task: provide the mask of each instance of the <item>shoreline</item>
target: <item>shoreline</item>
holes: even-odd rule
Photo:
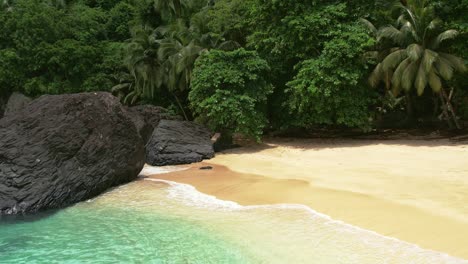
[[[371,151],[354,141],[325,143],[326,147],[315,145],[315,149],[309,144],[318,144],[314,141],[294,140],[298,144],[303,144],[303,149],[284,142],[271,142],[267,145],[247,147],[228,151],[207,162],[191,165],[187,170],[155,175],[151,178],[167,180],[191,185],[201,192],[214,196],[219,199],[233,201],[243,205],[300,204],[305,205],[318,212],[329,216],[336,220],[390,237],[414,244],[426,249],[442,252],[457,257],[468,259],[468,250],[462,246],[468,244],[468,223],[466,219],[464,202],[468,197],[465,191],[468,185],[433,186],[439,189],[440,196],[455,186],[460,191],[459,204],[438,197],[440,204],[427,202],[427,206],[424,206],[425,197],[420,201],[405,201],[388,195],[380,195],[369,190],[382,183],[369,181],[369,176],[376,173],[375,164],[368,163],[369,171],[361,171],[360,166],[348,167],[347,176],[355,176],[356,170],[361,175],[360,181],[352,177],[343,183],[335,182],[343,179],[324,180],[331,175],[323,172],[324,167],[330,166],[326,162],[320,166],[313,162],[304,163],[297,155],[303,155],[306,159],[310,156],[328,156],[330,150],[346,156],[348,151],[360,153],[359,158],[366,158],[366,152],[376,153],[372,151],[375,146],[371,144]],[[439,141],[427,143],[437,156],[461,155],[460,159],[467,158],[468,150],[465,146],[449,145]],[[396,144],[399,149],[403,149],[411,155],[414,151],[421,153],[427,146],[416,146]],[[451,202],[455,208],[447,208],[446,211],[436,212],[430,208],[439,208],[445,202]],[[409,189],[429,179],[423,178],[412,183],[408,176],[408,184],[404,183]],[[376,147],[386,150],[394,148],[387,143],[381,143]],[[398,169],[385,177],[395,178],[398,183]],[[202,166],[212,166],[213,170],[198,170]],[[391,192],[395,186],[390,186],[382,193]],[[460,165],[456,163],[447,167],[452,170]],[[339,154],[332,162],[342,161]],[[275,164],[280,159],[289,164]],[[366,182],[370,185],[366,187],[358,186]],[[415,197],[425,195],[415,192]],[[378,152],[373,159],[379,160]],[[317,173],[314,177],[310,176],[311,172]],[[409,169],[403,165],[402,170]],[[427,190],[431,195],[433,190]],[[331,171],[332,174],[340,171]]]

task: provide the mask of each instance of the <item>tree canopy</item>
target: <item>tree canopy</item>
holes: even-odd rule
[[[0,7],[0,102],[15,90],[33,96],[90,91],[111,91],[129,105],[148,103],[164,106],[188,119],[195,119],[217,129],[229,130],[258,138],[263,132],[300,128],[306,129],[327,127],[371,129],[384,126],[438,126],[461,127],[468,119],[468,95],[466,63],[468,33],[467,20],[468,4],[466,0],[441,1],[419,0],[394,1],[390,0],[358,1],[328,0],[142,0],[59,0],[53,1],[31,0],[5,0]]]
[[[255,51],[247,51],[242,48],[232,51],[213,50],[203,55],[196,62],[192,86],[189,96],[192,108],[200,121],[206,124],[215,131],[227,131],[233,133],[238,132],[255,138],[259,140],[267,123],[266,114],[266,107],[267,97],[272,91],[272,86],[267,79],[269,67],[266,61],[260,58]]]

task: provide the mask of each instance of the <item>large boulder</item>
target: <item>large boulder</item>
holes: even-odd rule
[[[137,106],[129,107],[128,110],[137,128],[140,135],[143,139],[145,143],[149,140],[154,130],[158,125],[160,121],[164,119],[169,120],[180,120],[181,118],[177,116],[171,115],[165,108],[157,106],[149,105],[141,105]]]
[[[168,165],[187,164],[201,161],[204,159],[208,159],[214,157],[214,152],[211,140],[211,132],[203,126],[192,122],[173,120],[161,120],[158,126],[154,131],[146,146],[146,162],[151,165],[156,166]]]
[[[43,96],[27,105],[23,110],[5,116],[0,122],[0,214],[13,214],[34,212],[45,209],[60,208],[96,196],[109,188],[135,179],[144,165],[145,157],[144,144],[128,114],[117,98],[108,93],[85,93],[68,95]]]
[[[5,108],[4,115],[6,116],[21,110],[26,107],[26,105],[30,103],[32,99],[20,93],[15,92],[14,91],[9,98]]]

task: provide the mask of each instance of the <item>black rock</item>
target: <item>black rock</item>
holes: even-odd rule
[[[138,105],[140,106],[129,107],[128,110],[131,116],[133,121],[137,127],[139,133],[143,139],[145,143],[149,140],[154,130],[158,125],[160,121],[164,119],[169,120],[180,120],[181,117],[171,115],[165,108],[157,106],[149,105]]]
[[[199,168],[201,170],[211,170],[214,168],[211,166],[204,166]]]
[[[197,162],[214,157],[214,152],[211,140],[211,133],[209,130],[202,126],[193,122],[186,121],[166,120],[162,120],[154,131],[146,146],[146,153],[147,157],[146,162],[151,165],[156,166],[186,164]]]
[[[26,105],[30,103],[32,99],[20,93],[14,93],[11,94],[5,107],[4,116],[14,113],[21,110],[26,107]]]
[[[69,95],[43,96],[28,104],[23,110],[12,113],[0,120],[0,214],[12,214],[36,212],[40,210],[59,208],[94,197],[111,187],[128,182],[136,178],[143,167],[145,158],[144,144],[127,112],[115,97],[108,93],[84,93]]]

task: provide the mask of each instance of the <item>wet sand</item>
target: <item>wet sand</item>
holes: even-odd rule
[[[443,252],[468,260],[468,146],[460,144],[456,145],[444,140],[432,141],[378,141],[334,140],[276,140],[260,145],[240,148],[224,152],[208,162],[191,165],[188,170],[159,175],[153,177],[193,185],[200,191],[217,197],[221,199],[235,201],[243,205],[288,203],[305,204],[315,210],[347,223],[388,236],[419,245],[424,248]],[[199,170],[199,166],[213,166],[213,170]]]

